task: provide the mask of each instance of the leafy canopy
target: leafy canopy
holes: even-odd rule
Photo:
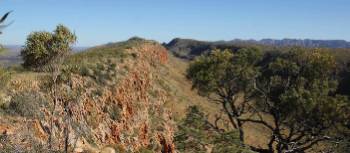
[[[328,140],[338,132],[336,128],[347,120],[345,114],[349,107],[347,97],[340,95],[336,93],[338,85],[335,75],[336,62],[333,56],[328,53],[318,50],[305,50],[301,48],[296,48],[288,52],[283,54],[273,60],[262,70],[262,74],[258,79],[259,87],[258,89],[262,96],[258,100],[259,109],[263,113],[271,115],[274,119],[274,123],[269,123],[271,131],[273,131],[273,135],[272,140],[277,142],[276,151],[300,152],[309,149],[319,142]],[[290,131],[286,133],[282,131]]]
[[[262,56],[261,52],[257,49],[253,48],[247,49],[241,49],[235,53],[233,53],[229,50],[215,50],[207,55],[203,55],[196,59],[191,64],[188,70],[187,76],[193,81],[193,87],[197,88],[203,93],[220,92],[232,92],[229,94],[234,94],[242,90],[248,90],[248,87],[252,85],[251,82],[259,73],[258,68],[256,65],[260,60]]]

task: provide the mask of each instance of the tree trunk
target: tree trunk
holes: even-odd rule
[[[222,102],[222,105],[230,121],[232,126],[236,129],[238,128],[234,121],[234,120],[230,112],[226,106],[226,102]]]
[[[242,125],[242,122],[238,119],[236,119],[239,133],[239,137],[241,142],[244,143],[244,133]]]
[[[268,148],[268,150],[272,153],[274,152],[273,144],[275,140],[275,138],[274,133],[272,133],[270,141],[268,145],[269,150]]]
[[[65,153],[68,153],[69,137],[68,125],[67,124],[64,130],[65,136],[65,137],[64,147]]]

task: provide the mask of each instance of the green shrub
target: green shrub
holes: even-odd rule
[[[8,106],[3,106],[3,109],[5,109],[5,112],[9,114],[23,116],[21,117],[34,118],[41,117],[42,113],[41,115],[40,106],[44,105],[46,104],[46,100],[42,96],[37,94],[38,93],[30,92],[20,92],[13,96]]]
[[[40,69],[40,70],[46,65],[53,62],[57,62],[58,59],[64,57],[70,53],[70,45],[76,42],[76,35],[73,33],[66,27],[62,25],[58,25],[53,33],[43,31],[35,32],[31,33],[27,38],[26,43],[24,48],[21,52],[21,55],[24,61],[23,65],[24,67],[37,70]]]
[[[93,78],[98,84],[102,85],[106,85],[115,83],[117,79],[117,73],[116,64],[113,62],[109,60],[106,62],[100,62],[94,65],[89,65],[80,67],[80,75],[85,76],[87,76]]]

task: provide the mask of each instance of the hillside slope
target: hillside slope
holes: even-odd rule
[[[105,150],[113,150],[119,152],[141,152],[146,151],[171,153],[176,151],[173,144],[174,123],[171,118],[171,114],[163,105],[169,98],[166,89],[156,83],[160,77],[158,69],[168,62],[167,50],[156,42],[137,39],[132,39],[125,42],[96,47],[82,53],[75,54],[66,61],[59,79],[58,89],[55,94],[57,98],[57,104],[52,103],[55,98],[49,84],[50,73],[39,73],[15,70],[13,72],[11,80],[1,96],[0,111],[0,131],[1,137],[0,150],[9,151],[20,148],[20,150],[36,150],[40,152],[45,152],[51,136],[53,150],[62,150],[67,139],[70,151],[81,152],[99,152]]]

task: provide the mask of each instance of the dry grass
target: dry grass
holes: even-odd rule
[[[188,62],[182,60],[177,58],[172,55],[169,55],[169,63],[165,67],[167,70],[167,74],[164,75],[164,80],[165,78],[167,84],[171,86],[172,91],[170,91],[170,100],[165,104],[172,112],[174,116],[175,120],[179,120],[186,116],[186,110],[189,106],[196,105],[203,109],[205,113],[212,115],[220,112],[220,108],[216,104],[212,103],[206,98],[198,95],[196,91],[191,89],[191,83],[186,77],[186,70],[188,66]]]

